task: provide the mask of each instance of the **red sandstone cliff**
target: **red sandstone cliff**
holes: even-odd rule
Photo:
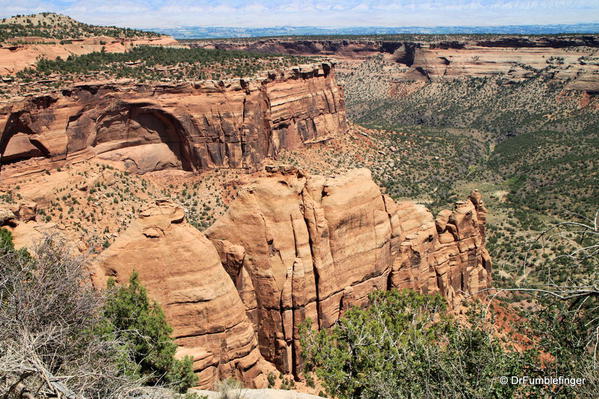
[[[335,80],[332,65],[326,64],[298,67],[288,71],[272,73],[267,77],[249,80],[209,81],[179,85],[165,85],[151,86],[120,83],[86,83],[75,86],[72,90],[0,104],[0,164],[24,161],[34,157],[43,158],[31,163],[33,168],[55,164],[67,160],[96,156],[107,159],[124,161],[129,169],[140,173],[172,167],[193,170],[221,167],[242,168],[253,167],[266,157],[275,157],[280,149],[293,149],[306,144],[324,140],[347,129],[346,124],[343,94]],[[4,177],[9,176],[11,168],[4,168]]]
[[[209,240],[200,232],[184,221],[184,211],[170,202],[158,202],[156,206],[151,207],[142,212],[140,218],[125,231],[108,250],[104,251],[96,261],[100,268],[95,281],[98,288],[106,287],[106,277],[113,276],[119,282],[126,282],[132,272],[136,270],[153,299],[161,304],[180,348],[179,355],[191,355],[194,360],[193,366],[199,377],[199,387],[210,387],[223,376],[234,376],[253,386],[263,386],[266,380],[263,371],[266,365],[258,349],[254,329],[245,312],[240,298],[233,283],[223,268],[216,250]]]
[[[161,303],[183,354],[193,355],[201,387],[210,387],[217,379],[233,375],[252,386],[265,386],[265,372],[270,369],[269,362],[285,373],[299,373],[300,369],[298,326],[309,317],[316,328],[330,327],[348,307],[366,305],[369,292],[397,288],[411,288],[428,293],[439,292],[453,304],[490,286],[491,264],[485,245],[484,230],[486,211],[480,195],[475,191],[467,201],[458,203],[453,211],[442,211],[435,220],[426,207],[410,202],[396,202],[384,195],[372,180],[368,170],[359,169],[340,177],[308,176],[294,168],[272,168],[271,174],[244,188],[227,212],[204,235],[185,223],[182,211],[172,204],[162,203],[142,213],[140,220],[132,225],[96,262],[96,281],[102,282],[108,275],[124,282],[135,268],[152,297]]]
[[[400,81],[405,80],[440,81],[466,77],[485,77],[504,76],[509,80],[516,82],[531,76],[540,71],[545,71],[548,79],[568,82],[567,89],[595,94],[599,91],[597,77],[599,66],[594,60],[599,46],[599,37],[595,35],[531,36],[497,36],[482,40],[475,36],[457,35],[450,40],[420,40],[416,38],[412,41],[395,40],[339,39],[288,40],[274,39],[260,39],[251,41],[231,39],[224,41],[204,41],[190,44],[192,46],[230,50],[243,50],[270,54],[319,55],[347,61],[356,60],[363,60],[376,55],[381,55],[406,69],[395,78]]]
[[[457,204],[455,211],[443,211],[435,221],[426,207],[410,202],[396,203],[389,197],[382,194],[367,169],[359,169],[340,177],[307,176],[293,169],[274,173],[271,177],[261,179],[241,193],[225,215],[206,232],[219,251],[224,266],[235,282],[257,331],[262,355],[285,372],[299,372],[299,324],[310,317],[314,327],[327,328],[334,324],[345,309],[366,304],[369,292],[394,288],[412,288],[425,293],[440,292],[451,303],[490,286],[490,258],[484,246],[484,223],[486,211],[479,196],[475,193],[467,202]]]

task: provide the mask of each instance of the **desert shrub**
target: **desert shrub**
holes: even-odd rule
[[[241,383],[234,379],[230,378],[225,380],[219,381],[216,385],[216,389],[219,395],[218,396],[219,399],[244,399],[243,388]]]
[[[587,398],[595,397],[599,389],[599,366],[597,349],[599,325],[599,306],[598,295],[595,288],[595,293],[584,293],[566,300],[557,300],[552,296],[537,296],[537,308],[526,313],[531,322],[531,328],[538,340],[538,345],[543,353],[550,354],[553,361],[547,363],[545,375],[584,378],[584,384],[572,385],[565,384],[552,387],[551,397],[560,398],[570,398],[574,397]]]
[[[2,228],[0,228],[0,254],[4,254],[12,250],[14,250],[14,246],[12,240],[12,235],[10,231],[6,229]]]
[[[275,386],[276,378],[275,374],[273,372],[269,372],[267,377],[268,385],[269,388],[273,388]]]
[[[175,359],[176,345],[171,337],[172,329],[167,323],[163,312],[158,304],[148,298],[146,289],[140,283],[138,274],[134,272],[130,277],[128,285],[117,287],[113,280],[109,281],[109,288],[111,292],[104,306],[104,314],[117,338],[125,343],[131,350],[136,367],[132,369],[129,364],[122,364],[129,374],[138,377],[145,377],[150,384],[167,384],[178,391],[183,392],[196,383],[196,377],[192,368],[192,359],[188,357],[181,360]]]
[[[351,308],[332,329],[316,332],[310,331],[305,324],[302,329],[302,352],[307,372],[314,371],[323,383],[329,395],[343,399],[394,398],[414,397],[421,398],[451,397],[456,398],[513,397],[519,386],[500,383],[499,376],[530,375],[534,372],[535,357],[532,351],[519,352],[510,349],[487,330],[487,324],[480,314],[472,314],[467,325],[461,325],[447,314],[444,300],[439,296],[420,295],[414,292],[393,290],[386,292],[375,292],[370,296],[371,306],[366,309]]]
[[[103,296],[90,286],[82,258],[73,257],[68,251],[65,243],[52,237],[45,238],[32,252],[32,257],[21,251],[14,251],[6,233],[0,233],[3,244],[9,250],[0,255],[0,349],[0,394],[4,398],[57,396],[62,397],[107,398],[126,397],[126,393],[138,387],[138,383],[126,377],[118,367],[118,359],[129,356],[119,342],[93,332],[102,322],[101,311]]]

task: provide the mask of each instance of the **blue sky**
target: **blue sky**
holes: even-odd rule
[[[599,0],[388,0],[348,0],[344,1],[306,0],[219,0],[215,1],[161,0],[0,0],[0,17],[46,11],[59,12],[88,23],[146,28],[151,27],[200,26],[229,26],[262,27],[287,25],[302,26],[434,26],[481,25],[485,26],[523,24],[565,24],[599,22]]]

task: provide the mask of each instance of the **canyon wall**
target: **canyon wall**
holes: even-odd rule
[[[491,36],[483,39],[479,36],[456,35],[441,39],[429,38],[420,40],[416,37],[412,40],[397,39],[379,40],[362,39],[296,40],[265,39],[250,41],[202,41],[190,45],[194,46],[233,50],[245,50],[263,53],[303,55],[320,55],[346,61],[360,61],[372,56],[381,55],[405,67],[404,71],[396,76],[396,80],[411,80],[432,81],[468,77],[491,77],[504,74],[507,79],[516,82],[531,76],[540,71],[546,71],[549,79],[556,79],[569,82],[568,88],[594,94],[599,93],[599,37],[595,35],[559,36],[533,36],[529,37]]]
[[[171,204],[161,202],[149,209],[101,255],[96,263],[96,280],[102,286],[109,275],[124,283],[133,270],[137,270],[150,295],[161,303],[171,324],[182,355],[191,355],[202,387],[209,387],[218,379],[233,375],[251,386],[265,386],[265,376],[275,366],[281,372],[297,375],[301,372],[299,326],[309,318],[314,328],[326,328],[334,324],[348,307],[366,305],[371,291],[398,288],[410,288],[426,293],[440,293],[453,305],[491,286],[491,262],[485,246],[486,209],[479,194],[475,191],[466,202],[457,203],[454,210],[441,211],[435,219],[425,207],[411,202],[397,202],[380,192],[367,169],[359,169],[342,176],[310,176],[292,167],[270,167],[268,175],[243,188],[226,213],[203,234],[189,226],[184,220],[182,210]]]
[[[167,168],[180,168],[193,171],[211,168],[253,168],[267,157],[275,157],[281,149],[290,149],[325,140],[347,130],[343,94],[336,82],[332,64],[324,63],[275,72],[261,78],[224,81],[206,81],[176,85],[147,85],[122,82],[81,83],[70,90],[0,104],[0,164],[7,164],[37,158],[31,167],[97,156],[104,159],[124,161],[129,170],[140,173]],[[14,168],[7,167],[3,173],[8,177]],[[28,163],[19,162],[19,170]]]

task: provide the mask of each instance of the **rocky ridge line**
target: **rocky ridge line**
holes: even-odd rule
[[[542,72],[546,79],[567,82],[567,90],[586,92],[594,96],[599,92],[597,55],[599,46],[599,35],[529,36],[531,37],[503,36],[492,37],[483,40],[479,36],[455,35],[444,38],[440,35],[437,40],[392,38],[379,40],[371,39],[300,39],[294,40],[266,39],[239,41],[234,40],[216,41],[205,40],[190,44],[190,46],[228,50],[242,50],[268,54],[283,54],[309,56],[318,55],[349,62],[362,61],[375,56],[382,56],[405,69],[394,78],[397,82],[410,81],[435,82],[463,78],[491,78],[503,75],[510,84],[517,83]]]

